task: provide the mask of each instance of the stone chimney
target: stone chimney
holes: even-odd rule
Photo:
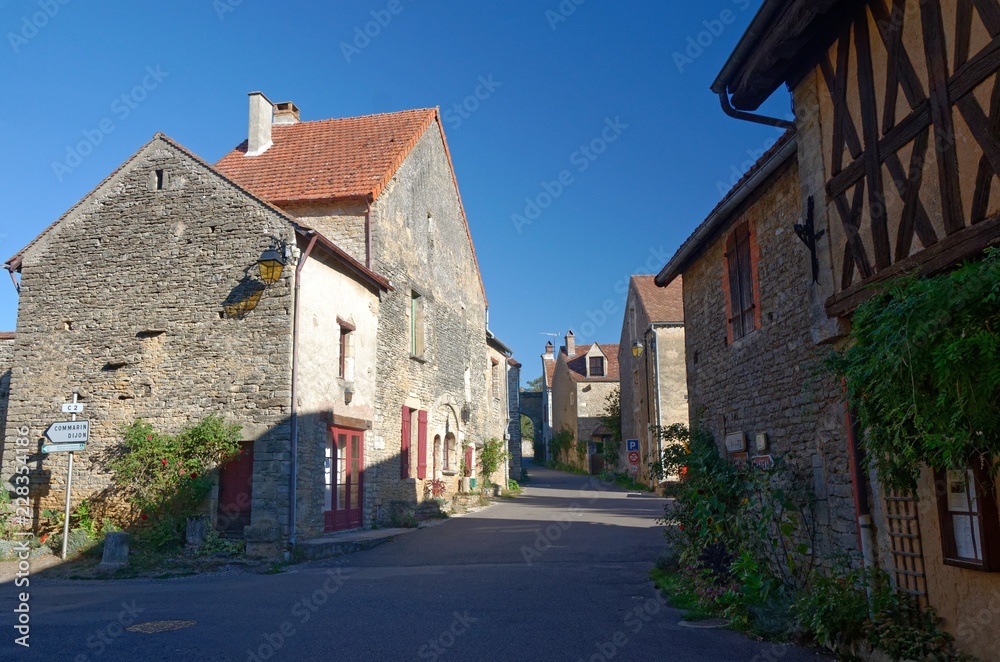
[[[272,145],[271,130],[273,111],[273,105],[262,92],[253,92],[249,94],[250,99],[249,110],[249,130],[247,151],[246,156],[250,157],[262,154]]]
[[[292,102],[281,102],[274,105],[274,115],[273,124],[295,124],[300,122],[300,109]]]
[[[565,343],[567,354],[571,359],[575,354],[576,347],[575,344],[575,336],[572,330],[569,330],[565,338]]]
[[[546,343],[545,349],[545,353],[543,355],[543,359],[548,360],[554,360],[554,350],[553,343],[550,341]]]

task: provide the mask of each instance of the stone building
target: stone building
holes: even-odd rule
[[[656,280],[661,286],[683,271],[691,408],[715,386],[733,398],[769,400],[773,382],[787,391],[795,381],[800,399],[778,401],[790,410],[785,427],[763,429],[774,439],[794,431],[816,413],[818,435],[803,450],[814,455],[816,482],[827,486],[828,538],[860,549],[862,562],[888,570],[899,589],[934,607],[962,649],[988,660],[995,657],[994,629],[980,626],[984,614],[995,620],[1000,566],[1000,528],[995,477],[977,474],[962,487],[925,469],[914,493],[887,493],[873,475],[859,471],[863,434],[850,434],[839,384],[795,370],[798,361],[847,343],[853,311],[877,289],[872,286],[905,274],[928,275],[944,272],[1000,242],[997,133],[1000,20],[995,2],[923,2],[767,0],[712,86],[729,115],[793,130],[759,167],[757,179],[771,178],[755,207],[783,198],[770,215],[747,212],[747,230],[730,230],[736,253],[711,236],[696,236],[690,244],[702,257],[690,258],[685,244]],[[728,378],[735,368],[712,361],[723,348],[718,338],[701,348],[690,341],[697,324],[713,315],[720,324],[721,282],[753,286],[734,297],[739,309],[729,311],[726,349],[739,362],[760,362],[757,377],[741,382]],[[782,84],[792,92],[794,120],[790,121],[752,114]],[[742,410],[707,419],[716,431],[756,431],[765,421],[746,421]],[[784,329],[790,343],[766,361],[754,348],[769,341],[768,327]],[[947,497],[956,486],[969,503],[984,505],[976,515],[955,513]],[[719,280],[733,253],[740,275],[733,281]]]
[[[638,479],[647,481],[653,488],[659,484],[659,477],[651,475],[649,464],[662,458],[662,443],[650,426],[665,427],[677,423],[688,424],[688,409],[686,376],[682,279],[678,278],[666,288],[657,288],[652,275],[633,275],[630,280],[619,347],[619,363],[621,375],[621,438],[626,441],[630,439],[639,441]],[[619,472],[629,467],[627,442],[620,445],[619,466],[607,468]]]
[[[380,296],[391,289],[388,283],[315,232],[250,193],[160,133],[4,266],[21,277],[3,474],[12,471],[15,430],[25,426],[34,440],[62,416],[59,405],[78,392],[90,424],[90,442],[77,461],[73,484],[73,503],[100,495],[110,482],[104,462],[121,440],[121,428],[140,418],[169,434],[214,412],[242,427],[246,452],[242,461],[222,468],[210,512],[220,529],[252,524],[250,538],[262,553],[274,552],[296,534],[322,533],[335,486],[324,482],[324,455],[329,449],[327,422],[372,419],[375,394],[375,330]],[[31,461],[33,507],[60,509],[65,493],[65,455],[38,455]],[[257,276],[258,262],[269,248],[288,264],[273,284]],[[302,484],[294,510],[289,499],[290,483],[296,472]],[[330,350],[330,340],[350,329],[350,339],[339,344],[350,354]],[[293,456],[290,435],[297,429],[298,452]],[[349,510],[356,520],[362,512],[356,499]]]
[[[690,422],[711,432],[723,451],[736,461],[768,462],[781,458],[793,472],[797,484],[809,486],[816,497],[817,551],[823,558],[858,550],[843,408],[834,376],[819,377],[814,375],[830,348],[814,343],[809,324],[810,254],[788,243],[795,238],[791,228],[802,219],[795,135],[788,132],[763,156],[684,243],[656,280],[671,286],[683,273],[683,306]]]
[[[512,350],[491,332],[487,331],[488,364],[486,368],[488,389],[490,399],[488,440],[493,439],[503,441],[505,449],[510,453],[511,443],[511,418],[510,399],[512,394],[516,402],[516,391],[512,393],[509,388],[510,384],[509,376]],[[500,469],[488,478],[492,484],[500,485],[505,489],[511,476],[509,459]],[[481,441],[478,447],[482,447]]]
[[[397,502],[411,504],[459,488],[458,453],[490,435],[487,383],[486,299],[438,112],[434,109],[303,123],[293,103],[273,105],[260,93],[250,96],[250,138],[212,167],[160,134],[4,266],[21,277],[7,436],[26,425],[36,439],[58,415],[59,407],[76,390],[86,404],[92,437],[73,482],[74,503],[107,487],[101,453],[118,442],[120,427],[142,417],[169,433],[214,411],[243,427],[249,459],[232,471],[223,466],[213,509],[232,504],[234,490],[244,492],[235,516],[227,509],[224,523],[248,521],[249,547],[265,554],[324,531],[387,523]],[[33,463],[33,492],[40,509],[64,498],[62,466],[42,456]],[[281,279],[265,286],[255,274],[263,250],[275,249],[286,264]],[[3,462],[4,477],[12,470],[8,443]]]
[[[507,362],[507,394],[508,422],[508,450],[510,457],[508,464],[509,470],[509,477],[519,482],[522,478],[522,437],[520,421],[521,404],[520,399],[520,372],[522,364],[510,357]]]
[[[0,332],[0,435],[5,428],[10,390],[11,371],[13,364],[14,342],[15,334],[7,332]]]
[[[393,506],[456,493],[461,486],[460,463],[467,450],[489,438],[492,404],[487,382],[486,297],[474,248],[438,110],[424,109],[360,117],[303,122],[294,103],[272,104],[262,93],[251,93],[249,139],[221,159],[216,167],[239,183],[326,236],[361,263],[387,279],[394,287],[380,299],[376,354],[378,380],[372,425],[364,436],[371,449],[364,465],[365,526],[389,520]]]
[[[576,346],[574,333],[570,329],[565,336],[565,345],[561,347],[555,360],[552,375],[552,429],[554,435],[567,430],[572,437],[573,448],[560,455],[558,460],[598,474],[602,468],[601,461],[602,444],[613,436],[611,431],[604,428],[601,419],[606,410],[608,397],[619,385],[618,345],[593,343],[588,345]],[[554,451],[550,449],[550,456],[554,457]]]
[[[535,456],[543,461],[553,460],[551,453],[550,444],[553,434],[553,394],[552,390],[556,359],[553,343],[549,340],[545,347],[545,353],[541,355],[542,363],[541,417],[540,424],[536,429],[534,444]]]

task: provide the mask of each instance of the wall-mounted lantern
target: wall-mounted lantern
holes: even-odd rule
[[[348,385],[345,387],[344,394],[345,404],[349,405],[352,401],[354,393],[354,389],[352,385]]]
[[[274,248],[270,248],[263,253],[258,261],[259,272],[261,281],[267,285],[271,285],[277,282],[281,277],[285,263],[285,257]]]
[[[640,340],[636,340],[631,347],[632,355],[636,358],[640,358],[642,355],[644,349],[643,344]]]

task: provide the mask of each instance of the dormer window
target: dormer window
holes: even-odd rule
[[[589,357],[589,377],[605,377],[605,372],[604,357],[600,356]]]

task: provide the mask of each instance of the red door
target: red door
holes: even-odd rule
[[[364,433],[360,431],[340,428],[331,428],[331,437],[329,441],[328,456],[331,466],[331,480],[328,510],[325,514],[324,525],[326,532],[347,529],[362,527],[363,481],[363,455]]]
[[[242,442],[240,452],[236,457],[221,465],[217,519],[217,528],[220,532],[243,533],[243,527],[251,524],[252,477],[253,471],[253,442]]]

